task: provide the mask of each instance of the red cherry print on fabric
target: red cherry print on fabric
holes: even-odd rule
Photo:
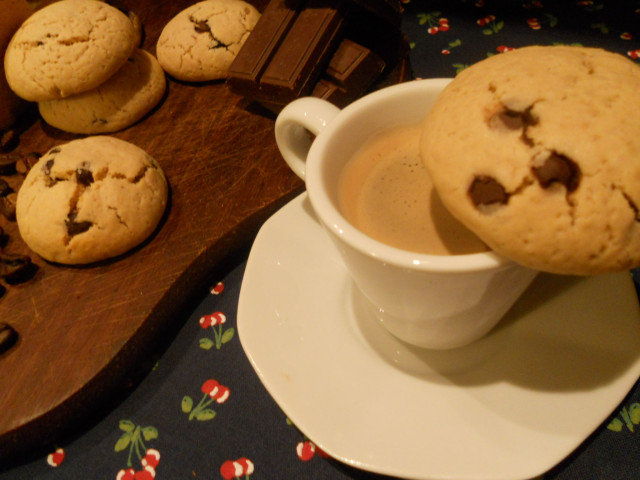
[[[47,462],[50,466],[55,468],[59,466],[64,461],[65,457],[65,451],[61,448],[59,448],[54,451],[56,452],[50,453],[47,457]]]
[[[303,435],[303,440],[299,441],[296,446],[296,453],[299,459],[305,462],[309,461],[316,455],[325,458],[329,458],[329,455],[314,443],[307,437]],[[287,424],[291,426],[296,427],[289,418],[287,418]]]
[[[441,17],[441,12],[434,11],[427,13],[422,13],[418,15],[419,21],[421,25],[425,25],[427,28],[427,33],[430,35],[434,35],[440,32],[447,32],[450,28],[449,21],[446,17]]]
[[[224,403],[228,399],[230,392],[229,388],[225,386],[219,384],[216,380],[210,379],[203,383],[201,391],[213,399],[218,403]]]
[[[128,469],[123,469],[118,472],[116,476],[116,480],[135,480],[135,471],[132,467]]]
[[[141,470],[135,473],[134,478],[134,480],[152,480],[154,479],[156,474],[155,469],[149,466],[148,466],[146,467],[145,467]]]
[[[149,466],[155,469],[159,463],[160,459],[160,452],[154,449],[148,449],[145,455],[141,460],[141,465],[144,467]]]
[[[234,461],[228,460],[223,463],[220,468],[220,473],[225,480],[230,480],[242,478],[248,479],[254,473],[254,465],[252,461],[245,457],[243,457]]]
[[[207,421],[211,420],[216,416],[216,412],[210,407],[214,402],[221,404],[227,401],[230,396],[230,389],[214,379],[208,379],[202,384],[201,389],[203,396],[197,405],[194,405],[194,400],[190,395],[185,395],[182,400],[181,405],[182,410],[185,414],[189,414],[188,420]]]
[[[448,31],[450,28],[449,24],[449,20],[446,18],[440,18],[438,21],[439,25],[438,27],[439,31],[444,32]]]
[[[148,449],[140,461],[141,465],[141,469],[136,471],[133,468],[123,469],[118,472],[116,476],[116,480],[153,480],[156,475],[156,468],[160,461],[160,451],[153,449]]]
[[[325,458],[329,458],[329,455],[309,440],[305,440],[298,443],[296,447],[296,453],[300,460],[305,461],[305,462],[311,460],[316,454],[321,457]]]
[[[530,28],[534,30],[538,30],[541,29],[541,26],[537,18],[529,18],[528,20],[527,18],[527,23]]]
[[[201,386],[201,391],[207,395],[211,396],[213,398],[217,393],[219,385],[219,382],[213,379],[209,379],[203,383],[202,388]]]
[[[253,462],[251,462],[248,458],[244,457],[243,457],[235,461],[242,467],[243,474],[246,475],[251,475],[254,471],[254,467]]]
[[[220,468],[220,472],[222,476],[225,480],[231,480],[237,477],[236,472],[236,468],[233,461],[229,460],[223,463]]]
[[[301,460],[306,462],[310,460],[314,457],[315,453],[315,444],[307,440],[308,441],[299,442],[296,447],[296,451],[297,455]]]
[[[222,311],[217,311],[210,314],[204,315],[199,319],[199,325],[205,330],[211,329],[213,335],[213,339],[210,337],[201,338],[199,342],[201,348],[208,350],[214,346],[219,350],[223,344],[227,343],[235,336],[235,331],[233,327],[223,329],[223,325],[226,323],[227,319],[226,315]]]
[[[482,31],[483,35],[492,35],[497,34],[503,29],[504,25],[504,20],[497,20],[495,15],[492,14],[478,19],[476,22],[479,26],[483,27]]]
[[[210,293],[213,295],[218,295],[223,292],[224,288],[225,287],[223,282],[218,282],[218,283],[210,288]]]
[[[153,480],[156,476],[156,468],[160,461],[160,451],[153,449],[148,449],[140,461],[141,465],[141,469],[136,471],[133,468],[123,469],[118,472],[116,476],[116,480]]]
[[[497,18],[493,15],[488,15],[488,16],[478,19],[476,23],[480,26],[484,26],[495,20]]]
[[[223,313],[218,311],[211,314],[205,315],[200,318],[199,321],[200,326],[204,329],[223,324],[226,322],[226,315]]]

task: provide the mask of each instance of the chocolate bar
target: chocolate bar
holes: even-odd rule
[[[327,99],[340,107],[364,94],[381,75],[395,68],[398,61],[400,31],[384,19],[384,12],[379,11],[380,7],[388,8],[395,4],[393,0],[291,0],[271,0],[251,34],[232,63],[227,78],[227,83],[231,90],[276,112],[284,105],[301,96],[312,95]],[[356,4],[366,4],[366,10]]]
[[[338,47],[322,77],[316,84],[310,95],[326,100],[342,108],[363,95],[379,76],[385,67],[384,61],[375,53],[349,39],[344,39]]]
[[[384,69],[385,63],[380,56],[373,52],[369,49],[348,39],[344,39],[332,57],[330,62],[325,72],[325,76],[339,87],[356,95],[361,95],[373,82]]]
[[[286,103],[302,95],[309,93],[324,68],[330,60],[330,56],[340,40],[340,35],[344,22],[344,3],[340,0],[309,0],[294,22],[281,44],[274,54],[268,66],[260,79],[260,88],[267,100]]]
[[[237,55],[228,72],[227,83],[232,90],[254,100],[263,102],[284,104],[302,95],[310,93],[311,89],[329,60],[341,37],[347,4],[341,0],[275,0],[271,0],[251,34]]]
[[[240,92],[247,96],[257,95],[259,91],[259,80],[266,69],[272,56],[293,23],[298,14],[298,9],[303,5],[303,0],[271,0],[262,13],[261,17],[231,65],[228,74],[227,83],[232,90]]]
[[[337,86],[337,85],[326,79],[320,79],[311,94],[311,96],[319,98],[328,101],[341,108],[354,101],[357,97],[351,95],[345,90]]]

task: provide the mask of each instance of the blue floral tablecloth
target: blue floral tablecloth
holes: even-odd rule
[[[327,457],[289,421],[263,387],[241,348],[235,328],[238,297],[245,263],[241,262],[211,285],[210,291],[192,311],[174,320],[183,326],[169,347],[154,359],[154,367],[132,393],[113,409],[99,414],[95,423],[81,426],[76,437],[51,445],[43,452],[33,452],[29,459],[9,466],[0,466],[0,480],[29,479],[207,479],[379,479],[383,477],[350,468]],[[591,0],[554,1],[550,0],[458,0],[428,1],[406,0],[403,28],[411,44],[411,61],[415,78],[450,77],[472,63],[517,47],[533,44],[565,44],[604,47],[640,63],[640,0],[615,1]],[[544,476],[545,480],[593,479],[636,480],[640,478],[640,385],[634,389],[597,431],[568,458]]]

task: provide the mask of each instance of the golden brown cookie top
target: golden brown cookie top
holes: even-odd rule
[[[225,78],[229,67],[260,17],[258,10],[250,4],[241,0],[205,0],[194,4],[180,12],[166,24],[158,40],[156,51],[158,60],[167,73],[178,79],[186,81],[204,81]]]
[[[39,10],[26,20],[13,36],[7,48],[4,61],[6,77],[10,87],[19,96],[30,101],[40,101],[62,98],[94,88],[114,74],[124,63],[135,48],[136,34],[132,23],[127,16],[112,6],[96,0],[61,0]]]
[[[626,269],[640,265],[640,68],[625,57],[599,49],[562,46],[544,47],[536,46],[523,48],[491,57],[462,71],[443,92],[425,121],[421,145],[422,156],[444,203],[453,214],[493,249],[523,264],[540,270],[570,274],[588,274]]]
[[[158,225],[167,204],[168,186],[160,166],[143,150],[128,142],[110,136],[94,136],[72,141],[49,150],[30,170],[19,191],[16,206],[16,217],[20,233],[27,245],[46,260],[68,264],[81,264],[95,262],[124,253],[146,239]]]
[[[166,90],[165,73],[153,55],[141,49],[136,49],[126,63],[112,76],[102,84],[94,89],[62,99],[38,102],[38,108],[43,119],[50,125],[68,132],[83,134],[111,133],[126,128],[139,120],[158,104]]]

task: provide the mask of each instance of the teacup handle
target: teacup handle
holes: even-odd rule
[[[304,97],[295,100],[287,105],[280,113],[275,121],[275,136],[277,145],[284,159],[294,173],[295,173],[304,181],[306,173],[306,160],[312,141],[307,132],[317,136],[341,110],[327,101],[312,97]]]

